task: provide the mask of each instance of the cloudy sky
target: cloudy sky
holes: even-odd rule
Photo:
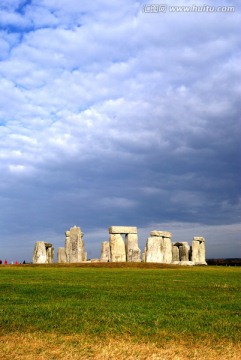
[[[207,257],[241,257],[241,161],[240,138],[241,132],[240,109],[241,96],[240,41],[240,1],[212,0],[208,3],[216,9],[222,5],[222,11],[172,11],[168,6],[165,12],[151,12],[150,1],[110,0],[83,1],[75,0],[0,0],[0,224],[1,228],[0,259],[31,261],[35,240],[51,241],[55,248],[64,245],[64,232],[74,225],[81,226],[89,258],[99,256],[102,241],[108,240],[108,227],[112,225],[131,225],[139,228],[139,242],[142,250],[151,229],[165,230],[173,232],[173,241],[192,241],[193,235],[206,237]],[[167,5],[204,6],[207,2],[174,0]],[[226,11],[227,6],[233,6],[233,11]]]

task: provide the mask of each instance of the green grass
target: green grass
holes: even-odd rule
[[[99,265],[93,266],[0,266],[0,273],[0,334],[5,335],[9,333],[50,332],[61,335],[84,334],[90,336],[117,336],[125,334],[143,341],[164,341],[189,338],[193,341],[202,339],[225,340],[237,343],[241,340],[241,269],[233,267],[168,267],[148,266],[144,268],[140,265],[121,268],[109,265],[106,267]]]

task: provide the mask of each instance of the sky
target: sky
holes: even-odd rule
[[[173,0],[155,9],[154,4],[164,4],[160,1],[102,0],[91,1],[67,0],[0,0],[0,224],[1,230],[0,259],[11,261],[31,261],[35,242],[40,240],[53,243],[56,254],[58,247],[64,246],[66,230],[75,225],[81,227],[89,258],[100,257],[101,241],[109,240],[108,228],[114,225],[138,227],[139,246],[143,250],[151,229],[163,230],[172,232],[172,241],[192,241],[193,236],[204,236],[206,240],[206,258],[241,257],[241,150],[240,145],[241,125],[240,112],[241,94],[240,41],[241,6],[238,1],[209,0],[212,12],[203,7],[208,3],[197,0]],[[185,9],[174,6],[193,6]]]

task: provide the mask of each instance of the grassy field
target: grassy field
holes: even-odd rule
[[[190,267],[164,266],[152,264],[96,264],[86,265],[50,265],[0,266],[0,339],[1,343],[0,359],[138,359],[241,359],[241,267]]]

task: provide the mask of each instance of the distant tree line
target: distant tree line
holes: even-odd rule
[[[208,265],[212,265],[225,266],[241,266],[241,258],[229,258],[225,259],[208,259],[207,262]]]

